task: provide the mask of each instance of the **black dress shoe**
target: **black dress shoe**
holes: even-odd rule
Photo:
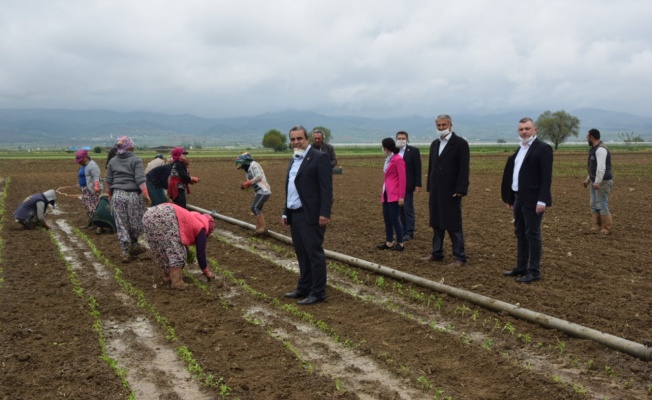
[[[310,305],[318,303],[326,300],[326,296],[321,297],[317,297],[313,295],[310,295],[303,300],[298,301],[297,304],[302,305]]]
[[[376,247],[381,250],[386,250],[391,248],[393,246],[389,246],[385,243],[387,242],[385,242],[378,244]]]
[[[507,277],[516,277],[526,275],[527,273],[526,271],[522,271],[514,269],[512,270],[503,272],[503,275]]]
[[[294,299],[299,298],[303,298],[308,297],[308,294],[306,293],[302,293],[298,291],[293,291],[295,292],[289,292],[284,294],[285,299],[286,298],[290,298]]]
[[[409,241],[413,239],[413,235],[407,234],[405,236],[404,234],[404,239],[402,240],[406,241]]]
[[[397,243],[390,248],[390,250],[395,251],[404,251],[404,246]]]
[[[421,258],[422,261],[438,262],[443,261],[443,258],[439,258],[435,257],[431,254],[431,255],[424,257]]]
[[[532,282],[537,281],[541,279],[541,276],[535,276],[531,274],[526,274],[528,275],[525,275],[520,278],[516,279],[516,282],[523,283],[528,283],[528,284]]]

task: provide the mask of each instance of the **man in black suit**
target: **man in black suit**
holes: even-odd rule
[[[530,283],[541,279],[541,271],[540,267],[542,250],[541,229],[542,218],[546,208],[552,206],[551,188],[553,157],[553,152],[551,146],[536,138],[537,130],[532,119],[527,117],[520,120],[518,126],[518,132],[521,139],[520,146],[517,152],[508,158],[504,171],[501,188],[502,199],[514,213],[514,227],[517,240],[517,259],[515,268],[504,272],[504,276],[522,276],[515,281],[522,283]]]
[[[434,230],[432,250],[430,255],[423,260],[432,261],[442,261],[444,257],[443,245],[445,232],[448,231],[452,244],[452,248],[455,259],[448,266],[453,267],[461,267],[466,265],[468,258],[465,250],[462,226],[462,198],[467,195],[469,183],[470,155],[468,142],[451,131],[453,121],[449,115],[444,114],[438,116],[435,121],[439,137],[430,145],[429,164],[427,178],[427,189],[430,194],[429,199],[430,225]]]
[[[326,227],[330,220],[332,202],[333,198],[332,179],[332,168],[327,154],[311,148],[307,130],[302,126],[294,126],[289,133],[290,145],[293,150],[294,154],[288,168],[286,183],[286,202],[282,222],[283,226],[290,226],[292,239],[300,269],[300,275],[296,289],[283,295],[287,298],[304,298],[297,303],[303,305],[314,304],[326,300],[326,284],[327,280],[326,265],[326,260],[323,248],[323,243]]]
[[[415,228],[414,193],[419,193],[422,183],[422,163],[420,153],[418,148],[408,145],[409,139],[408,133],[404,131],[399,131],[396,135],[396,143],[400,150],[399,154],[404,160],[406,167],[406,191],[404,200],[404,204],[400,209],[400,220],[404,230],[404,241],[413,240]]]

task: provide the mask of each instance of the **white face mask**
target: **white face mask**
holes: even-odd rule
[[[525,145],[530,144],[536,139],[536,135],[534,135],[529,138],[525,139],[521,139],[521,145]],[[519,138],[520,140],[520,135]]]
[[[438,133],[440,137],[443,136],[447,136],[450,132],[449,128],[444,130],[438,130]]]
[[[406,140],[396,140],[396,145],[400,148],[402,148],[406,146],[407,142]]]

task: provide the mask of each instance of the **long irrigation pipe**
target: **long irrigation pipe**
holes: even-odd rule
[[[538,324],[546,328],[556,329],[566,333],[571,336],[591,340],[608,347],[636,357],[644,361],[652,361],[652,348],[635,342],[545,314],[537,312],[472,292],[433,281],[374,263],[329,250],[325,250],[326,257],[344,263],[353,265],[382,275],[409,282],[438,292],[447,294],[497,312],[505,312],[514,317]],[[242,221],[194,206],[188,204],[188,209],[211,215],[214,218],[248,229],[254,229],[253,225]],[[269,230],[268,235],[275,239],[291,245],[293,241],[288,237]]]

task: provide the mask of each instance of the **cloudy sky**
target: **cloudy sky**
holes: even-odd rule
[[[103,0],[0,0],[0,108],[56,108],[187,113],[210,117],[246,116],[291,109],[314,111],[330,115],[390,116],[452,114],[487,114],[523,110],[552,110],[588,107],[652,116],[652,0],[563,0],[559,1],[483,0],[438,1],[434,0],[231,0]]]

